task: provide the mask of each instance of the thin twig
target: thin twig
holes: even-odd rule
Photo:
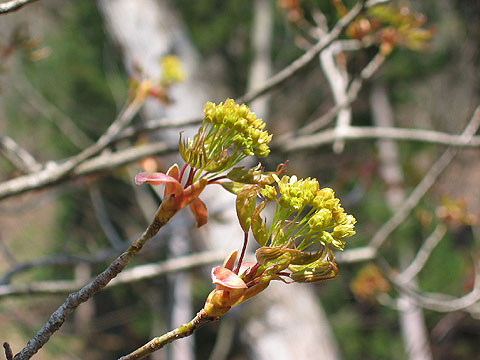
[[[369,246],[378,249],[395,229],[402,223],[425,194],[436,181],[445,168],[449,165],[457,153],[457,149],[448,148],[434,164],[427,173],[422,180],[416,187],[394,215],[379,229],[370,242]],[[476,108],[476,109],[468,124],[460,136],[462,141],[469,142],[480,126],[480,106]]]
[[[209,322],[215,321],[217,319],[209,317],[203,308],[189,323],[184,324],[173,330],[159,337],[154,338],[149,342],[133,352],[118,359],[121,360],[133,360],[142,359],[172,342],[181,338],[191,335],[195,330]]]
[[[88,256],[75,255],[55,255],[37,259],[32,261],[19,263],[14,267],[4,274],[0,281],[0,286],[9,284],[14,276],[30,269],[45,266],[59,266],[85,264],[98,264],[110,259],[118,253],[112,249],[108,249],[99,252],[96,254]]]
[[[13,265],[17,264],[18,262],[14,255],[13,255],[5,242],[1,233],[0,234],[0,250],[3,254],[6,261]]]
[[[76,292],[70,294],[64,303],[53,313],[48,321],[27,344],[19,353],[15,355],[14,360],[24,360],[29,359],[41,348],[47,343],[49,339],[63,324],[67,316],[71,313],[81,304],[91,298],[94,294],[102,289],[126,267],[130,261],[143,247],[145,243],[158,233],[158,231],[177,213],[169,209],[164,209],[164,201],[159,208],[152,223],[147,228],[143,234],[125,251],[106,268],[101,274],[97,275],[95,279]]]
[[[385,139],[401,141],[412,141],[440,145],[444,145],[462,148],[467,148],[471,147],[475,148],[480,147],[480,136],[473,136],[470,140],[466,141],[464,136],[445,133],[437,131],[407,128],[385,127],[364,126],[366,127],[353,126],[345,127],[340,134],[334,129],[329,129],[313,135],[300,137],[292,139],[284,144],[281,149],[288,152],[310,149],[329,144],[338,139],[352,140],[356,141],[370,139]]]
[[[89,189],[89,193],[91,202],[98,222],[103,231],[107,238],[110,242],[114,249],[118,249],[122,248],[125,244],[121,239],[110,219],[104,202],[102,194],[100,190],[97,182],[90,184]]]
[[[196,125],[201,123],[203,119],[200,117],[196,118],[186,119],[182,120],[163,118],[158,119],[154,119],[131,126],[126,128],[118,134],[119,135],[112,140],[115,142],[136,136],[143,133],[146,133],[161,129],[178,128],[184,127],[192,125]]]
[[[292,138],[297,134],[300,135],[308,135],[313,133],[323,127],[335,118],[341,110],[345,109],[356,100],[364,82],[372,77],[375,72],[379,69],[386,59],[379,51],[362,70],[358,76],[354,78],[348,87],[347,97],[345,101],[332,107],[322,116],[299,129],[285,134],[276,139],[281,143]],[[338,139],[342,139],[345,131],[339,133],[337,132]],[[336,137],[331,141],[337,141]],[[347,130],[352,127],[347,127]]]
[[[42,165],[27,151],[15,142],[14,140],[7,136],[0,134],[0,149],[12,164],[18,168],[21,171],[25,173],[30,173],[38,171],[42,168]]]
[[[409,295],[417,305],[427,309],[439,312],[451,312],[463,310],[468,310],[468,308],[480,301],[480,268],[477,258],[474,262],[475,268],[475,277],[473,290],[468,293],[460,297],[454,297],[449,295],[434,293],[420,293],[410,285],[405,283],[399,279],[397,272],[389,266],[385,260],[379,257],[379,263],[384,272],[393,284],[401,291]]]
[[[426,239],[422,246],[417,253],[414,259],[406,269],[398,275],[398,279],[403,283],[407,284],[422,270],[434,248],[436,247],[447,231],[447,227],[443,224],[439,224],[435,229],[431,235]]]
[[[361,12],[363,10],[365,1],[360,1],[343,17],[339,20],[332,30],[301,56],[268,80],[260,87],[250,91],[238,99],[239,102],[244,103],[249,102],[263,95],[282,84],[308,65],[315,59],[317,55],[339,37],[344,28],[354,20]]]
[[[54,165],[32,175],[27,175],[15,178],[4,182],[0,184],[0,200],[7,197],[43,187],[51,185],[64,179],[78,166],[84,161],[102,151],[134,117],[143,104],[144,94],[138,94],[137,97],[126,106],[102,136],[98,139],[96,143],[82,151],[77,155],[58,165]]]
[[[338,263],[354,263],[367,261],[375,259],[377,255],[377,249],[369,246],[365,246],[356,248],[346,250],[335,255],[335,258]]]
[[[0,3],[0,14],[3,14],[15,11],[19,9],[25,5],[32,3],[37,0],[12,0],[2,3]]]
[[[47,119],[53,122],[53,123],[68,140],[71,143],[79,149],[86,147],[92,144],[93,142],[76,124],[70,117],[65,114],[55,105],[49,102],[27,79],[23,74],[22,69],[17,69],[12,77],[12,82],[20,95],[34,108]]]
[[[191,269],[196,267],[224,261],[225,253],[222,251],[206,251],[171,259],[157,263],[141,265],[132,268],[121,273],[104,288],[109,289],[121,285],[147,280],[168,274]],[[0,298],[4,297],[28,295],[42,295],[63,294],[75,291],[82,286],[78,281],[66,280],[56,280],[54,281],[42,281],[25,284],[0,285]]]

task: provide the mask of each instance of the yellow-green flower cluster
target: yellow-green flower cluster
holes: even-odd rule
[[[209,101],[205,106],[204,112],[205,114],[204,127],[216,136],[220,136],[223,140],[221,144],[224,148],[233,144],[237,147],[242,149],[245,154],[249,156],[256,155],[260,157],[266,157],[270,152],[268,145],[273,137],[265,130],[265,124],[262,119],[258,119],[255,113],[251,112],[248,106],[244,104],[240,105],[236,104],[233,99],[227,99],[225,103],[215,104]]]
[[[181,63],[178,57],[173,55],[169,55],[162,58],[161,63],[163,73],[162,76],[162,83],[165,85],[169,85],[173,83],[182,82],[186,79],[186,75],[181,65]]]
[[[310,204],[315,197],[316,193],[319,189],[319,184],[317,180],[309,178],[298,180],[296,176],[288,177],[290,176],[283,176],[281,180],[275,174],[274,177],[278,184],[281,195],[280,200],[280,204],[286,208],[291,208],[295,210],[299,210]]]
[[[271,246],[278,246],[284,244],[292,245],[297,249],[302,251],[315,244],[320,244],[324,246],[331,246],[336,249],[343,250],[345,244],[344,240],[356,234],[354,228],[356,221],[354,217],[346,213],[332,189],[328,188],[321,188],[317,180],[309,178],[299,180],[294,176],[284,176],[280,179],[274,174],[278,187],[278,194],[274,186],[267,186],[259,192],[264,197],[266,202],[273,201],[277,203],[276,214],[268,234],[271,238]],[[265,238],[261,241],[265,245]]]
[[[205,115],[201,128],[192,140],[180,141],[180,153],[185,161],[195,168],[204,170],[210,173],[222,172],[230,169],[246,157],[254,155],[261,157],[267,156],[270,152],[269,143],[273,137],[265,130],[265,123],[252,112],[247,105],[238,105],[231,99],[227,99],[225,103],[215,104],[211,102],[206,103],[204,111]]]

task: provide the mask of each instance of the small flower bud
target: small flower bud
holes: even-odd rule
[[[268,200],[272,200],[276,198],[277,194],[277,191],[275,187],[268,185],[264,185],[266,186],[262,189],[260,191],[261,196]]]
[[[342,239],[350,237],[354,235],[355,233],[354,229],[353,231],[354,226],[350,224],[346,225],[338,225],[334,228],[333,232],[333,236],[337,238]]]
[[[332,213],[330,210],[326,209],[322,209],[318,211],[309,219],[308,223],[312,231],[318,232],[329,226],[332,220]]]

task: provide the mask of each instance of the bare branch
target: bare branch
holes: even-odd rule
[[[14,276],[18,274],[29,270],[30,269],[45,266],[77,265],[86,263],[89,264],[98,264],[110,259],[116,255],[113,249],[108,249],[91,256],[71,255],[55,255],[44,258],[37,259],[33,261],[29,262],[18,263],[17,265],[6,273],[0,281],[0,286],[3,285],[9,284]]]
[[[447,231],[447,227],[443,224],[439,224],[435,229],[431,235],[426,239],[422,246],[417,253],[414,259],[410,264],[403,272],[398,275],[399,281],[406,284],[410,282],[423,268],[430,255],[433,250],[444,236]]]
[[[335,103],[338,107],[341,104],[349,102],[348,99],[348,73],[345,66],[343,66],[335,61],[334,52],[332,47],[335,43],[333,44],[320,53],[320,60],[321,66],[330,86]],[[338,111],[335,129],[336,132],[342,133],[344,128],[350,126],[352,117],[351,108],[347,106],[345,106]],[[343,140],[335,140],[333,147],[334,152],[339,153],[343,150],[345,143]]]
[[[353,263],[372,260],[376,258],[377,254],[377,250],[375,248],[368,246],[365,246],[356,248],[344,251],[335,255],[336,261],[339,263]]]
[[[368,0],[366,3],[366,7],[372,7],[380,4],[387,3],[391,0]]]
[[[342,133],[338,133],[335,129],[329,129],[313,135],[298,137],[289,141],[283,146],[283,150],[288,151],[296,151],[309,149],[332,143],[338,139],[353,140],[357,141],[364,139],[387,139],[401,141],[412,141],[451,146],[464,148],[465,147],[480,147],[480,136],[472,136],[468,141],[464,136],[429,130],[389,127],[374,127],[370,126],[366,127],[350,126],[343,129]]]
[[[188,270],[193,268],[218,262],[222,262],[225,256],[225,252],[221,251],[205,251],[164,261],[159,263],[140,265],[121,273],[104,288],[108,289],[117,286],[150,279],[172,273]],[[57,280],[53,281],[44,281],[26,284],[0,285],[0,298],[5,297],[27,295],[54,294],[63,294],[75,291],[84,284],[77,281],[65,280],[64,281]]]
[[[400,310],[399,315],[399,322],[403,340],[409,359],[414,360],[432,360],[433,358],[430,347],[428,343],[428,332],[426,328],[423,309],[415,305],[407,294],[401,293],[398,300]],[[385,196],[390,210],[395,213],[402,205],[406,198],[405,191],[403,187],[404,179],[403,171],[400,164],[397,144],[391,140],[382,139],[377,142],[380,174],[386,186]],[[370,102],[374,124],[380,126],[394,126],[394,116],[392,108],[385,85],[377,81],[373,85],[370,95]],[[398,247],[398,255],[400,264],[404,263],[410,259],[409,249],[403,250]],[[416,284],[415,277],[411,283]]]
[[[115,142],[138,135],[144,133],[150,132],[155,130],[173,128],[179,128],[202,123],[203,118],[197,117],[199,118],[195,118],[183,120],[163,118],[159,119],[155,119],[144,122],[135,125],[124,129],[113,141]]]
[[[65,114],[56,106],[48,101],[22,74],[22,72],[19,68],[12,77],[12,82],[19,94],[23,96],[28,103],[47,119],[52,121],[54,124],[69,141],[78,148],[81,149],[92,144],[93,142],[76,124],[70,117]]]
[[[369,245],[375,248],[379,248],[392,232],[404,221],[411,211],[418,203],[428,190],[432,186],[443,171],[453,159],[459,150],[448,148],[434,164],[427,173],[422,180],[403,203],[398,210],[377,232],[372,239]],[[461,136],[462,141],[467,142],[473,137],[480,125],[480,107],[477,107],[473,115]]]
[[[42,165],[36,161],[34,157],[27,151],[16,143],[14,140],[9,137],[4,135],[0,135],[0,148],[8,159],[20,170],[25,173],[29,173],[33,172],[38,171],[42,168]]]
[[[178,339],[190,336],[195,330],[209,322],[217,320],[208,316],[208,315],[203,308],[191,321],[159,337],[154,338],[149,342],[128,355],[119,358],[119,360],[131,360],[142,359],[154,352],[162,348],[166,345]]]
[[[345,27],[354,20],[356,16],[360,14],[364,7],[364,0],[362,0],[355,5],[345,16],[341,18],[330,32],[319,40],[319,41],[300,57],[294,61],[289,65],[273,76],[263,84],[263,86],[248,92],[237,101],[244,103],[249,102],[263,95],[282,84],[287,80],[296,74],[314,60],[318,54],[331,44],[336,39],[337,39]]]
[[[37,0],[12,0],[2,3],[0,3],[0,14],[3,14],[15,11],[19,9],[25,5],[32,3]]]
[[[451,312],[463,310],[468,311],[468,308],[476,304],[480,299],[480,267],[478,263],[478,259],[474,262],[475,266],[475,279],[473,289],[467,294],[456,298],[449,295],[434,293],[420,293],[415,289],[401,281],[398,274],[381,258],[380,264],[383,270],[392,283],[401,291],[409,295],[417,305],[427,309],[439,312]]]
[[[55,165],[51,168],[46,169],[28,176],[24,176],[0,183],[0,200],[32,190],[37,190],[69,180],[89,175],[114,169],[136,161],[146,156],[159,155],[163,155],[178,151],[178,146],[169,147],[166,143],[160,142],[132,147],[112,153],[104,153],[101,155],[90,159],[80,164],[70,172],[59,178],[51,173],[56,171],[60,165]]]
[[[78,166],[70,173],[60,178],[51,175],[59,165],[54,166],[28,176],[20,177],[0,183],[0,200],[25,192],[39,189],[71,179],[116,168],[138,160],[146,156],[166,154],[176,151],[177,147],[170,147],[163,143],[156,143],[152,144],[142,145],[111,153],[107,153],[86,161]],[[348,130],[339,136],[334,130],[327,130],[310,137],[301,137],[287,142],[280,150],[287,151],[294,151],[331,143],[339,138],[352,140],[371,139],[380,138],[407,141],[416,141],[442,145],[462,147],[480,147],[480,136],[472,136],[470,140],[466,140],[462,135],[454,135],[426,130],[373,127],[347,127]],[[141,131],[148,131],[159,128],[176,126],[172,120],[161,119],[146,123],[146,127],[131,127],[121,134],[131,136]],[[191,119],[184,124],[198,123],[198,119]],[[304,141],[313,137],[317,138],[310,143]]]
[[[377,250],[394,230],[401,224],[436,180],[443,170],[453,158],[457,151],[452,149],[447,149],[444,153],[430,169],[423,179],[412,192],[408,198],[403,203],[398,210],[377,232],[372,239],[369,245],[355,249],[347,250],[337,255],[338,262],[345,262],[349,263],[365,261],[375,259],[377,255]],[[466,142],[477,137],[472,136],[477,130],[480,125],[480,107],[477,107],[473,115],[463,133],[459,136],[459,140]]]
[[[141,236],[133,242],[131,246],[118,257],[101,273],[92,281],[79,290],[70,294],[65,301],[50,317],[48,321],[27,344],[14,358],[16,360],[24,360],[29,359],[41,348],[48,342],[50,337],[63,325],[68,315],[72,313],[79,305],[85,302],[102,289],[126,267],[131,260],[143,247],[177,212],[170,209],[164,209],[165,201],[158,209],[154,219]]]
[[[15,257],[11,252],[4,240],[1,233],[0,234],[0,250],[3,254],[6,261],[13,265],[17,264],[17,261]]]
[[[72,171],[83,162],[103,150],[133,118],[143,104],[142,94],[138,94],[136,98],[125,107],[114,121],[108,128],[104,134],[98,139],[96,143],[82,151],[77,155],[60,164],[56,164],[34,174],[18,177],[0,184],[0,200],[7,197],[43,187],[65,180]]]
[[[288,139],[292,138],[295,134],[302,135],[306,135],[311,134],[323,127],[335,118],[341,110],[348,107],[352,102],[356,100],[363,84],[367,80],[378,70],[385,60],[386,59],[379,51],[375,56],[362,70],[359,76],[355,77],[350,84],[348,88],[347,99],[343,102],[332,107],[323,115],[319,118],[306,125],[302,128],[296,131],[285,134],[279,138],[279,142],[283,142]],[[338,136],[343,136],[343,131],[338,134]],[[340,44],[340,41],[335,42]],[[348,126],[347,130],[351,128]],[[332,141],[338,140],[336,138]]]
[[[115,249],[120,249],[125,245],[109,218],[108,213],[106,209],[102,194],[99,188],[98,183],[94,183],[89,186],[89,190],[90,200],[93,206],[94,212],[96,216],[98,222],[104,233],[111,244]]]

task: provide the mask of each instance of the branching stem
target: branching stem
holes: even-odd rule
[[[116,259],[101,273],[93,280],[78,291],[70,294],[64,303],[51,315],[49,320],[27,344],[19,353],[15,355],[14,360],[24,360],[29,359],[48,342],[51,336],[55,332],[63,325],[68,315],[74,311],[79,305],[87,301],[96,293],[102,289],[125,268],[133,257],[141,250],[148,240],[155,236],[158,232],[179,210],[172,208],[170,201],[166,200],[162,204],[157,211],[154,219],[141,236],[133,242],[131,246]]]

